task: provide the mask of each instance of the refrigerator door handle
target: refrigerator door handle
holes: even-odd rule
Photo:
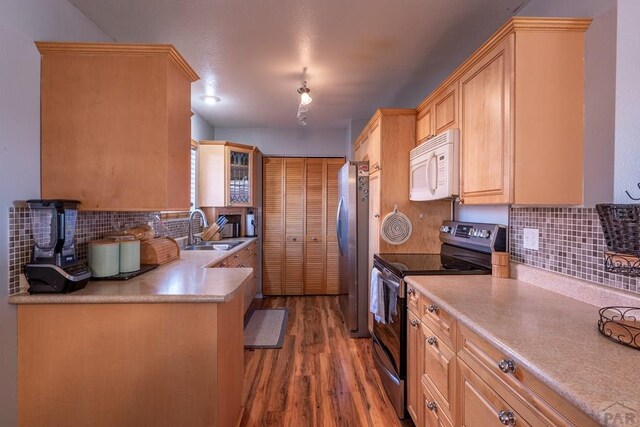
[[[341,212],[343,203],[345,199],[341,197],[337,208],[336,226],[336,230],[339,250],[341,255],[344,255],[344,253],[342,245],[342,229]]]

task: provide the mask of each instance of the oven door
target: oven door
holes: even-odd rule
[[[399,418],[404,419],[406,415],[405,402],[406,356],[406,309],[405,286],[404,281],[398,278],[380,265],[375,265],[382,273],[380,280],[384,291],[385,323],[374,320],[373,328],[372,351],[375,365],[385,389]]]

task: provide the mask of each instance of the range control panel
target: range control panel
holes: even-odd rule
[[[497,224],[474,223],[451,221],[444,221],[440,229],[440,239],[442,242],[471,249],[479,250],[483,252],[506,251],[507,235],[507,231],[506,226]]]

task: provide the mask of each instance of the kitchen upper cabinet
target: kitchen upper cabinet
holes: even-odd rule
[[[439,89],[427,98],[417,109],[416,134],[416,145],[431,137],[435,136],[450,129],[459,127],[458,119],[459,93],[458,89],[459,83],[456,79],[455,81]]]
[[[372,127],[369,131],[369,136],[367,139],[368,144],[367,148],[370,170],[371,174],[380,170],[381,142],[381,129],[378,123],[374,123]]]
[[[201,141],[199,147],[199,205],[207,207],[219,207],[223,206],[244,207],[256,206],[255,193],[256,195],[255,157],[258,150],[254,147],[222,141]]]
[[[472,56],[460,78],[461,166],[461,196],[465,204],[572,205],[583,204],[583,138],[584,78],[584,34],[591,20],[514,18]]]
[[[199,77],[171,45],[142,45],[36,42],[41,56],[41,197],[48,199],[78,199],[82,210],[188,210],[190,203],[190,107],[191,83]]]
[[[338,294],[338,276],[339,254],[336,232],[336,215],[338,200],[338,172],[345,160],[341,158],[288,158],[264,157],[264,212],[263,277],[265,295]]]

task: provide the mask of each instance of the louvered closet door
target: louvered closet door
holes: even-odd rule
[[[325,294],[325,261],[324,238],[325,211],[324,207],[325,167],[327,160],[320,158],[306,159],[306,198],[305,217],[306,221],[305,228],[305,277],[304,294]]]
[[[328,294],[338,294],[339,280],[339,252],[336,229],[337,208],[339,200],[338,193],[338,173],[344,163],[344,159],[327,159],[326,164],[325,190],[326,198],[326,210],[325,245],[326,250],[325,257],[326,266],[325,281],[325,292]]]
[[[284,194],[285,244],[284,286],[283,293],[287,295],[303,295],[303,284],[304,276],[303,272],[304,244],[303,238],[304,226],[304,180],[305,158],[285,158],[285,190]]]
[[[269,158],[265,157],[263,161],[263,191],[263,214],[264,218],[263,245],[263,294],[268,295],[279,295],[283,293],[284,220],[283,215],[284,201],[284,162],[282,158]]]

